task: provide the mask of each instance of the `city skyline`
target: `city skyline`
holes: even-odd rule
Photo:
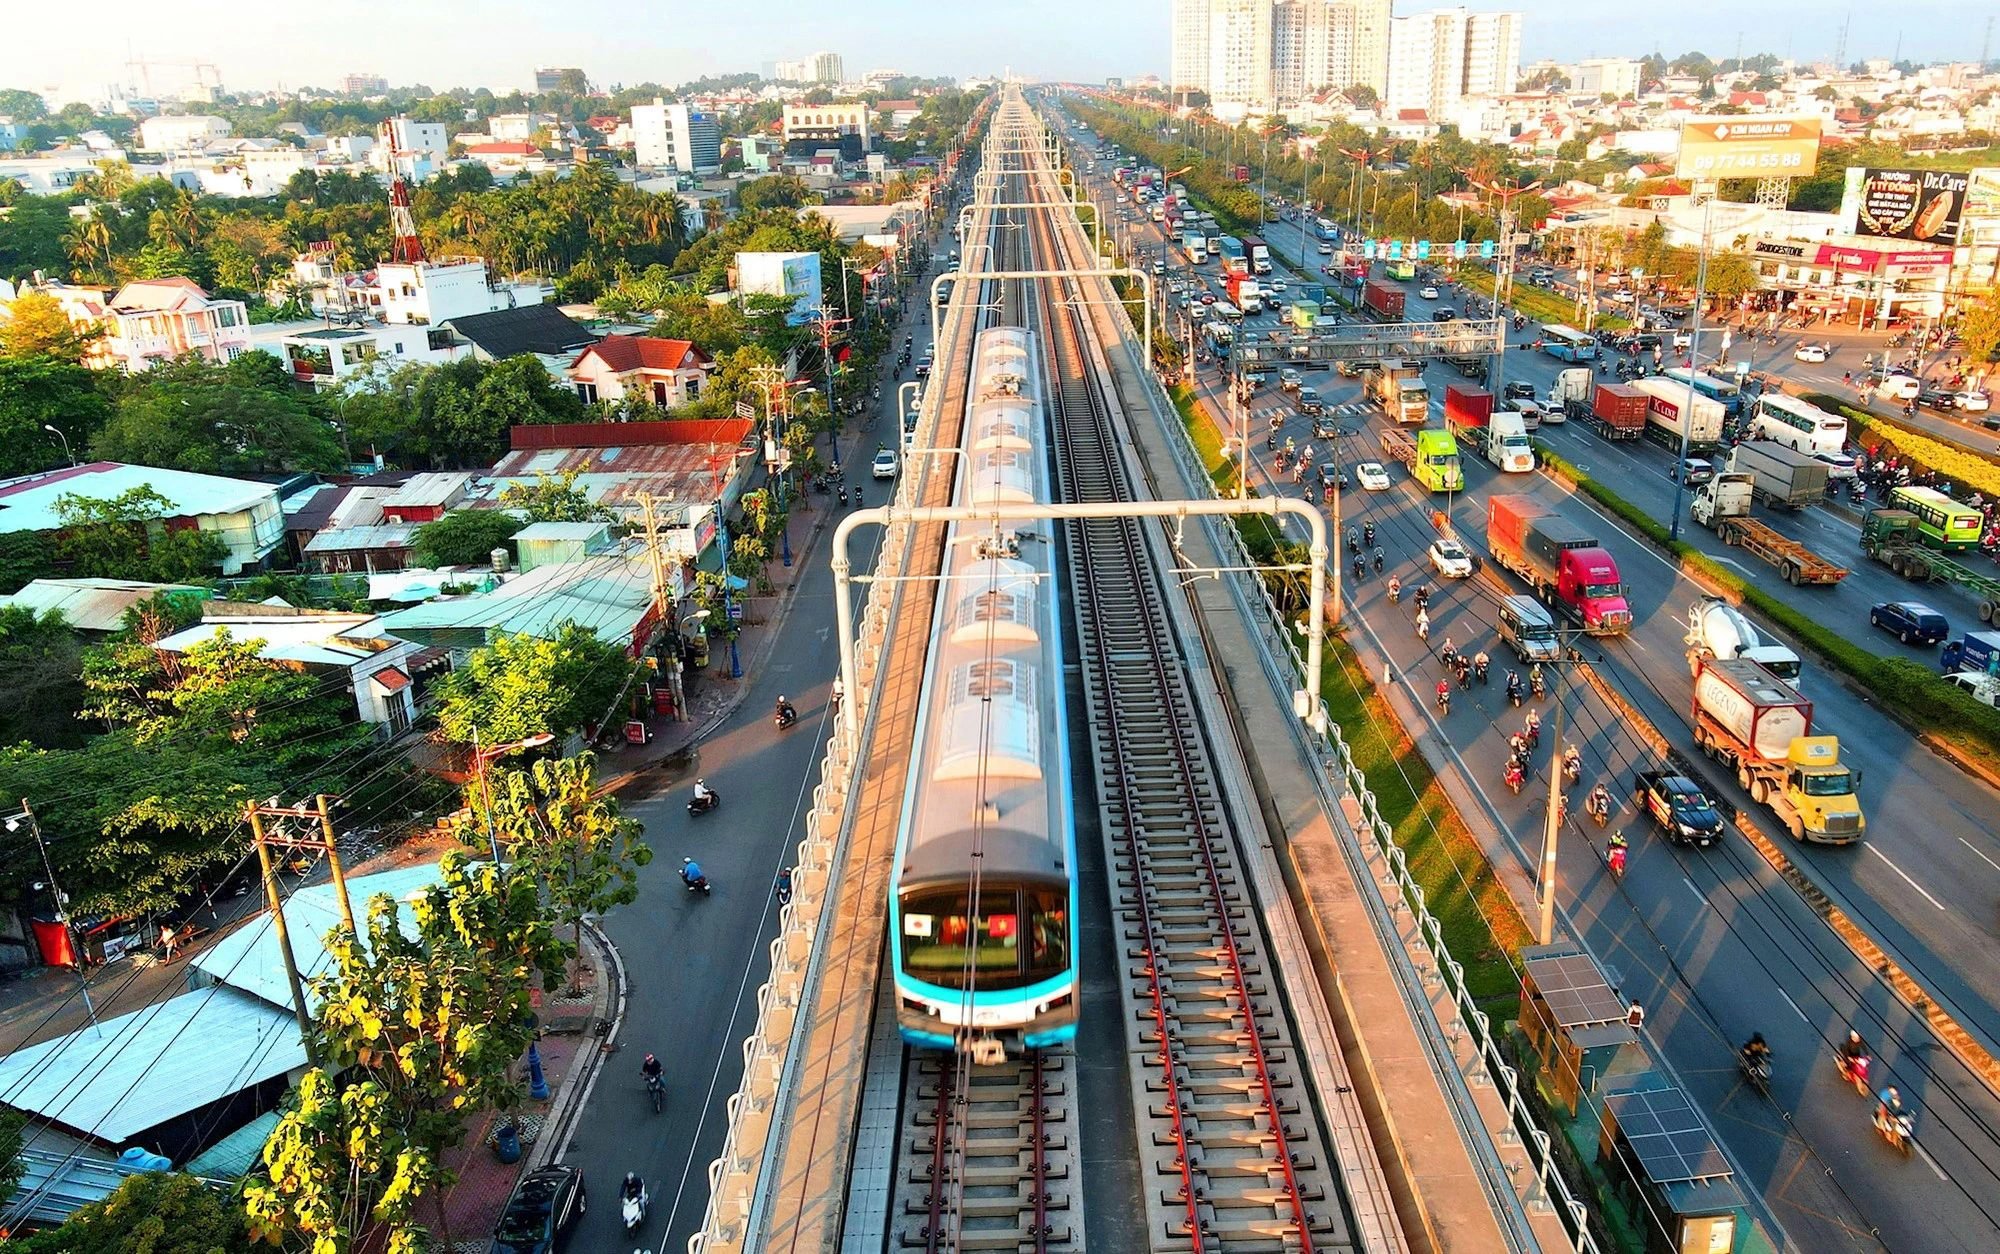
[[[0,65],[0,84],[79,98],[128,79],[125,63],[132,56],[159,63],[152,85],[161,95],[193,79],[184,62],[212,62],[228,90],[335,88],[348,73],[380,74],[396,85],[527,90],[536,65],[578,65],[599,85],[673,84],[709,75],[756,71],[766,63],[829,51],[841,55],[851,76],[888,66],[921,76],[965,77],[1010,71],[1027,77],[1086,80],[1168,74],[1171,0],[1106,0],[1082,6],[1049,0],[1017,0],[960,12],[908,0],[846,0],[836,5],[764,0],[754,22],[707,24],[697,44],[671,26],[674,16],[637,0],[584,0],[552,17],[546,7],[508,0],[487,5],[476,28],[464,23],[462,9],[432,0],[352,0],[347,19],[330,27],[307,9],[267,14],[248,24],[215,0],[192,0],[171,10],[133,0],[107,0],[93,11],[93,26],[110,38],[78,41],[71,14],[42,6],[12,15],[10,46],[31,54]],[[1916,62],[1977,56],[1983,28],[1967,29],[1967,7],[1925,0],[1899,6],[1894,26],[1859,13],[1800,2],[1769,3],[1748,14],[1718,0],[1690,0],[1667,14],[1640,16],[1585,0],[1530,0],[1526,3],[1466,6],[1476,12],[1509,9],[1524,14],[1521,62],[1700,51],[1719,59],[1762,51],[1807,62],[1832,56],[1846,18],[1846,60],[1900,56]],[[1407,0],[1395,6],[1399,16],[1442,6]]]

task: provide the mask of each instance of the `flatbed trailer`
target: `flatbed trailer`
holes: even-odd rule
[[[1863,521],[1861,546],[1865,554],[1911,581],[1956,584],[1965,588],[1977,602],[1980,621],[1993,624],[2000,616],[2000,579],[1985,575],[1944,554],[1921,543],[1915,530],[1916,518],[1905,511],[1890,509],[1871,510]]]
[[[1757,519],[1745,515],[1716,520],[1716,533],[1723,544],[1740,547],[1779,569],[1786,582],[1795,585],[1836,585],[1851,572],[1821,557],[1799,542],[1785,537]]]

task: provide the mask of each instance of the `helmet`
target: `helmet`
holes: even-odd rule
[[[658,1061],[653,1053],[646,1053],[644,1061],[647,1065]]]
[[[787,702],[788,698],[783,695],[778,696],[778,703],[783,704]]]
[[[683,860],[683,864],[686,865],[692,864],[692,858],[684,856]]]

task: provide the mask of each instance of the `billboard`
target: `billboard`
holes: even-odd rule
[[[819,252],[748,252],[737,253],[738,288],[743,293],[793,298],[793,307],[787,315],[788,324],[796,326],[811,320],[823,302]]]
[[[1857,236],[1951,246],[1958,242],[1970,179],[1965,171],[1854,167],[1847,170],[1840,220],[1844,231]]]
[[[1821,135],[1820,117],[1725,116],[1688,119],[1683,125],[1675,176],[1692,179],[1803,177],[1814,172]]]

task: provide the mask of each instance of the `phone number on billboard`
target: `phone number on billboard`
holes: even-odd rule
[[[1777,153],[1759,153],[1698,155],[1694,162],[1694,172],[1724,174],[1779,170],[1803,167],[1806,163],[1806,155],[1797,152]]]

